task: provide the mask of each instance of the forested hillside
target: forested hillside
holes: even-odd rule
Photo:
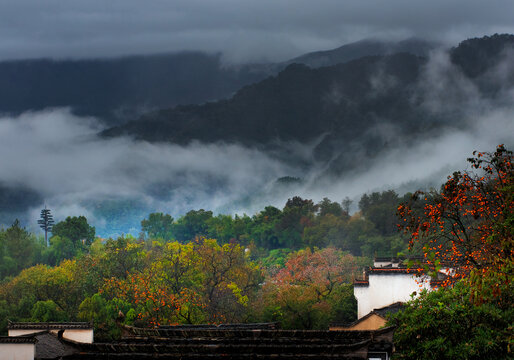
[[[266,67],[254,67],[229,68],[222,65],[220,55],[197,52],[183,52],[185,53],[126,57],[109,59],[69,60],[53,60],[49,59],[9,61],[0,62],[0,112],[14,114],[54,107],[70,107],[78,115],[95,116],[111,124],[121,123],[134,118],[145,112],[161,108],[183,104],[202,103],[209,100],[215,100],[229,96],[244,85],[260,80],[270,74]]]
[[[16,114],[28,111],[34,111],[52,107],[70,107],[77,115],[95,116],[111,125],[136,119],[143,113],[178,105],[197,104],[231,97],[241,87],[257,82],[284,69],[290,62],[301,63],[314,67],[332,65],[356,59],[363,56],[387,54],[405,51],[414,54],[424,54],[436,45],[419,40],[411,39],[399,43],[374,40],[367,40],[345,45],[339,48],[318,53],[307,54],[289,61],[278,63],[252,64],[229,64],[224,62],[221,54],[213,54],[201,52],[187,52],[151,55],[137,55],[106,59],[88,59],[84,60],[60,59],[13,60],[0,62],[0,114]]]
[[[467,40],[449,51],[447,61],[443,55],[430,58],[404,53],[385,56],[369,56],[341,64],[313,69],[301,64],[292,64],[277,75],[239,90],[231,99],[199,105],[180,106],[147,114],[136,121],[104,131],[102,135],[110,137],[129,135],[141,140],[187,144],[194,140],[205,142],[234,142],[276,150],[273,144],[279,141],[294,141],[305,143],[319,139],[313,153],[315,159],[329,165],[329,173],[339,175],[363,163],[353,161],[356,152],[364,153],[362,157],[369,161],[382,151],[394,148],[400,143],[408,145],[471,125],[466,106],[478,98],[482,103],[505,104],[504,90],[512,87],[514,78],[510,75],[500,78],[491,75],[511,59],[514,35],[494,35],[494,36]]]

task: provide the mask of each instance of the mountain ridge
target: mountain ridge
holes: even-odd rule
[[[50,107],[71,107],[74,113],[81,116],[96,116],[110,126],[138,118],[143,113],[162,108],[167,108],[180,105],[197,104],[229,98],[242,87],[262,80],[283,70],[291,61],[281,63],[228,65],[223,63],[221,54],[189,51],[180,53],[124,56],[119,58],[56,60],[51,59],[11,60],[0,62],[0,113],[7,115],[16,115],[26,111],[35,111]],[[350,43],[339,48],[323,53],[343,52],[345,60],[349,61],[361,56],[363,52]],[[395,44],[375,41],[367,46],[367,52],[374,54],[384,53]],[[314,55],[306,54],[305,63],[309,63]],[[340,58],[335,57],[332,62],[340,62]],[[303,62],[298,58],[293,62]]]

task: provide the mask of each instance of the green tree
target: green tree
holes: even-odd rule
[[[250,237],[254,240],[256,245],[268,249],[279,248],[279,241],[278,236],[277,225],[283,213],[277,208],[272,206],[267,206],[266,208],[252,218],[253,221],[251,229]]]
[[[466,360],[479,359],[507,359],[511,358],[512,335],[514,318],[514,307],[500,308],[494,302],[477,305],[472,304],[469,300],[471,292],[467,285],[462,282],[451,288],[443,288],[429,293],[425,291],[417,298],[409,302],[403,311],[396,313],[388,324],[398,326],[394,333],[396,351],[394,355],[395,359],[431,360],[458,359]]]
[[[173,237],[173,229],[174,219],[169,214],[157,213],[151,213],[148,218],[141,221],[141,228],[143,232],[145,232],[148,238],[155,239],[171,240]]]
[[[67,217],[65,220],[58,223],[53,227],[52,234],[55,236],[64,237],[70,239],[75,245],[80,243],[86,246],[90,246],[95,238],[95,228],[89,225],[87,221],[86,217],[82,216],[74,217]]]
[[[297,249],[302,247],[303,243],[302,235],[305,227],[311,225],[318,207],[314,204],[312,200],[305,200],[297,196],[287,200],[280,219],[275,226],[278,233],[278,240],[281,247],[285,247]]]
[[[109,239],[106,241],[102,252],[97,257],[98,266],[103,278],[116,277],[114,278],[125,279],[130,272],[143,271],[146,265],[146,261],[147,252],[143,248],[143,243],[139,242],[135,239],[129,236],[123,236],[125,237],[120,237],[115,240]]]
[[[31,316],[31,321],[40,322],[59,322],[68,320],[67,315],[64,311],[61,310],[55,302],[51,300],[45,301],[39,301],[35,303],[32,309]]]
[[[344,239],[345,235],[347,220],[341,217],[336,216],[330,213],[329,213],[324,216],[318,216],[312,226],[306,227],[304,228],[303,239],[304,244],[310,246],[311,248],[315,247],[322,248],[330,245],[339,247],[344,250],[350,250],[344,247],[342,240]]]
[[[191,240],[198,236],[208,236],[208,221],[212,218],[213,214],[212,211],[207,211],[203,209],[198,210],[192,210],[187,213],[183,217],[179,218],[174,227],[174,233],[177,241],[186,242]]]
[[[16,219],[12,226],[6,230],[3,236],[3,240],[7,256],[13,260],[15,264],[14,269],[15,273],[19,272],[20,270],[32,265],[35,252],[35,238],[20,226],[18,219]]]
[[[79,307],[77,318],[81,321],[93,322],[95,329],[95,340],[110,341],[117,339],[121,336],[121,330],[116,324],[116,320],[119,316],[120,311],[125,316],[124,319],[120,319],[124,324],[133,325],[135,317],[135,312],[130,304],[119,299],[115,299],[107,301],[101,294],[97,293],[89,297],[85,298]]]
[[[359,206],[365,218],[374,223],[376,228],[380,234],[386,236],[394,234],[397,232],[397,223],[396,210],[400,200],[398,196],[394,190],[388,190],[380,193],[376,192],[371,193],[370,195],[364,194],[359,202]]]
[[[37,223],[45,233],[45,243],[47,247],[49,247],[48,236],[48,232],[51,232],[54,224],[53,216],[52,215],[50,209],[47,209],[45,205],[45,209],[41,209],[40,219]]]
[[[317,204],[317,205],[319,209],[319,216],[325,216],[329,214],[339,217],[343,215],[343,210],[342,206],[338,203],[337,202],[333,202],[327,198],[325,198],[327,197],[323,198],[321,202]]]
[[[52,232],[53,236],[50,239],[50,248],[48,252],[48,262],[53,265],[57,265],[61,261],[65,259],[71,259],[77,255],[86,251],[93,242],[95,238],[95,228],[91,226],[87,223],[87,219],[83,216],[77,217],[67,217],[65,221],[62,221],[54,225]]]

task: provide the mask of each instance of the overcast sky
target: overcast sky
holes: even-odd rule
[[[427,1],[405,0],[147,0],[0,0],[0,59],[32,58],[36,57],[73,58],[116,56],[120,55],[191,50],[222,51],[229,61],[241,62],[248,61],[283,60],[310,51],[333,48],[346,43],[370,37],[404,38],[415,36],[441,40],[454,44],[466,38],[507,32],[514,33],[514,0],[435,0]]]

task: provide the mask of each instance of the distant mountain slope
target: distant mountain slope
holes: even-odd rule
[[[25,60],[0,62],[0,113],[15,114],[30,110],[39,110],[49,107],[71,107],[76,114],[99,117],[111,124],[121,123],[127,120],[136,119],[140,114],[162,108],[167,108],[178,105],[198,104],[230,97],[243,86],[257,82],[282,70],[291,63],[303,63],[312,67],[331,65],[356,59],[365,55],[378,55],[401,51],[422,54],[432,45],[426,42],[418,40],[409,40],[397,43],[368,40],[346,45],[334,50],[308,54],[284,63],[270,64],[246,64],[235,66],[227,66],[221,63],[220,55],[197,52],[127,57],[107,59],[72,60]]]
[[[260,80],[269,75],[265,67],[255,68],[226,68],[221,64],[220,55],[213,55],[197,52],[188,52],[178,54],[139,56],[109,59],[75,60],[34,60],[8,61],[0,63],[0,113],[19,113],[29,110],[38,110],[49,107],[70,107],[79,115],[97,116],[110,121],[129,119],[154,109],[182,104],[198,103],[227,97],[244,85]]]
[[[107,130],[103,134],[108,137],[129,134],[141,139],[152,141],[168,141],[176,143],[187,143],[192,140],[211,142],[222,140],[246,143],[264,143],[274,139],[287,140],[308,141],[326,132],[336,132],[344,138],[353,138],[376,122],[382,116],[394,115],[398,122],[410,123],[408,117],[414,110],[408,100],[409,85],[416,82],[423,59],[409,54],[399,54],[383,57],[367,57],[344,64],[316,69],[311,69],[304,65],[294,64],[290,65],[276,76],[245,87],[239,91],[230,99],[201,105],[181,106],[144,115],[140,120]],[[394,78],[386,92],[378,89],[372,78],[383,76]]]
[[[414,38],[410,38],[399,42],[386,41],[367,39],[344,45],[335,49],[323,51],[312,52],[295,58],[285,62],[285,64],[298,63],[304,64],[312,68],[335,65],[341,63],[343,63],[367,56],[388,55],[396,53],[404,52],[420,56],[425,56],[432,50],[440,46],[436,43]]]
[[[231,99],[199,105],[181,106],[146,114],[138,120],[104,131],[101,135],[110,137],[129,135],[140,140],[186,144],[194,140],[205,142],[236,142],[246,145],[261,145],[265,148],[278,141],[294,141],[305,143],[323,137],[313,152],[316,160],[330,161],[332,170],[338,173],[360,164],[352,160],[350,152],[341,150],[353,147],[365,152],[368,159],[388,145],[390,136],[383,137],[385,132],[376,128],[387,126],[394,129],[395,137],[405,142],[415,142],[417,138],[425,138],[433,133],[441,133],[443,126],[456,128],[464,126],[466,119],[462,116],[468,91],[476,91],[475,96],[494,96],[500,88],[514,85],[514,78],[500,79],[496,76],[479,77],[503,61],[514,43],[514,35],[496,35],[480,39],[471,39],[450,50],[449,57],[454,64],[447,64],[445,71],[454,73],[431,74],[425,58],[405,53],[383,56],[371,56],[332,66],[312,69],[304,65],[292,64],[277,75],[241,89]],[[426,104],[434,101],[434,97],[444,106],[453,106],[451,111],[428,109]],[[458,70],[469,76],[466,83],[459,79]],[[474,90],[461,88],[473,86]],[[443,66],[436,63],[429,66]]]

